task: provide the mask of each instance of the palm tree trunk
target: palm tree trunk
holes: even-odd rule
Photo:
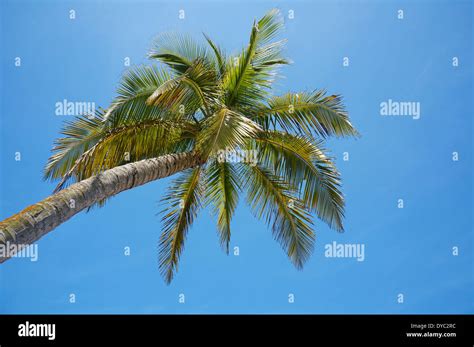
[[[76,183],[6,219],[0,223],[0,246],[23,245],[31,244],[76,214],[101,200],[115,195],[121,192],[161,178],[167,177],[177,172],[203,164],[200,156],[192,152],[166,155],[156,158],[139,161],[110,169],[100,174]],[[0,256],[0,264],[9,258]]]

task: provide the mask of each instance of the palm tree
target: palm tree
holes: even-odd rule
[[[45,167],[44,178],[59,181],[54,194],[0,223],[0,243],[30,244],[82,210],[101,205],[115,194],[179,172],[164,199],[163,228],[159,243],[159,268],[168,284],[177,270],[187,233],[200,209],[211,205],[217,217],[217,229],[223,249],[228,253],[231,234],[231,222],[241,193],[245,193],[249,205],[257,218],[264,218],[293,264],[300,269],[311,254],[315,238],[311,212],[337,231],[343,231],[344,198],[340,191],[340,175],[323,147],[325,139],[330,136],[345,137],[358,135],[348,117],[339,95],[328,95],[323,91],[303,92],[272,96],[271,88],[280,67],[290,62],[281,54],[285,41],[275,39],[284,25],[279,10],[271,10],[252,26],[249,44],[235,56],[228,56],[207,35],[202,45],[185,35],[163,34],[156,39],[148,57],[161,62],[159,66],[138,66],[125,74],[117,91],[118,95],[108,109],[97,111],[95,115],[81,116],[66,124]],[[228,161],[222,149],[237,153],[258,153],[258,163],[241,160]]]

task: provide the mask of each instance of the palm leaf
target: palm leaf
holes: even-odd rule
[[[217,223],[221,244],[228,254],[231,234],[230,223],[238,202],[238,195],[240,188],[240,177],[232,164],[224,161],[214,160],[207,168],[207,175],[206,195],[208,202],[213,204],[214,208],[214,212],[217,216]]]
[[[276,66],[287,63],[286,59],[282,58],[280,54],[285,41],[271,42],[283,27],[283,20],[278,10],[273,10],[269,12],[260,20],[253,25],[248,46],[236,57],[231,57],[226,64],[226,72],[223,79],[224,90],[226,91],[226,105],[231,106],[237,105],[240,109],[251,108],[254,104],[256,100],[260,100],[268,96],[268,90],[274,81],[275,73],[272,69]]]
[[[202,129],[199,134],[196,141],[196,148],[205,156],[209,156],[215,154],[220,150],[228,148],[235,148],[245,144],[245,140],[255,135],[260,129],[258,125],[243,115],[235,111],[230,110],[226,108],[221,108],[203,122]]]
[[[73,177],[76,182],[90,177],[106,170],[126,163],[159,156],[164,154],[185,151],[190,149],[197,130],[194,124],[184,121],[173,121],[158,119],[154,119],[132,122],[130,118],[127,124],[107,130],[103,126],[101,132],[95,138],[94,144],[83,148],[79,151],[66,151],[61,147],[54,148],[55,153],[51,158],[48,166],[50,178],[62,178],[57,186],[55,192],[65,187],[69,180]],[[67,141],[69,137],[57,141]],[[75,128],[66,130],[70,133]]]
[[[193,139],[195,129],[192,123],[181,121],[173,121],[157,119],[129,124],[112,130],[103,137],[92,150],[78,165],[74,175],[77,181],[85,179],[108,169],[131,162],[138,161],[144,159],[157,157],[164,154],[180,152],[190,149],[191,145],[189,140]]]
[[[218,97],[219,89],[215,70],[202,59],[197,59],[188,67],[184,73],[174,78],[167,81],[158,88],[147,98],[146,103],[167,110],[172,114],[174,118],[181,118],[186,114],[194,115],[198,109],[202,109],[204,113],[207,117],[210,113],[209,105],[213,104]]]
[[[169,284],[178,268],[178,262],[184,247],[184,243],[188,230],[196,217],[201,204],[202,187],[200,182],[201,172],[201,168],[197,167],[183,172],[172,184],[168,192],[162,200],[166,207],[162,210],[163,218],[163,228],[159,244],[159,269],[165,280]]]
[[[289,183],[272,173],[270,169],[263,168],[258,165],[252,166],[242,165],[246,180],[247,200],[257,218],[265,217],[266,221],[271,227],[274,237],[281,245],[294,265],[300,270],[313,251],[315,237],[312,227],[312,223],[309,211],[305,209],[304,205],[296,196],[297,192]]]
[[[274,172],[298,188],[300,198],[306,206],[317,212],[317,215],[331,227],[339,231],[343,231],[344,203],[344,198],[340,190],[340,175],[330,158],[325,154],[322,141],[309,140],[306,136],[298,136],[279,131],[260,132],[258,137],[250,144],[250,148],[257,150],[263,165],[273,168]]]
[[[75,163],[83,154],[94,146],[104,135],[104,119],[101,112],[97,111],[96,116],[92,118],[85,116],[76,117],[73,121],[66,122],[61,133],[65,136],[55,140],[55,145],[52,149],[53,153],[48,160],[44,170],[44,179],[57,179],[65,176]]]
[[[214,54],[216,61],[216,69],[219,73],[219,76],[223,76],[225,72],[225,61],[226,63],[225,53],[218,45],[213,42],[211,38],[204,34],[204,36],[209,45],[214,53]]]
[[[206,46],[202,45],[196,41],[189,35],[178,33],[164,33],[156,37],[148,54],[149,58],[156,59],[165,64],[175,71],[179,75],[185,73],[189,67],[191,67],[195,60],[200,59],[205,59],[208,63],[212,63],[212,59],[208,55],[208,51]]]
[[[107,122],[107,126],[110,128],[118,127],[129,121],[136,121],[135,117],[143,121],[143,117],[150,119],[163,118],[166,110],[165,109],[148,105],[146,101],[156,90],[169,83],[173,76],[165,70],[159,68],[154,66],[139,66],[129,70],[124,75],[117,90],[118,95],[112,103],[104,116]]]
[[[282,96],[274,97],[269,100],[267,106],[261,106],[253,119],[267,130],[273,125],[274,130],[278,124],[284,131],[311,136],[315,135],[324,138],[331,136],[358,136],[358,133],[352,125],[348,117],[342,102],[342,97],[335,95],[325,96],[325,90],[308,93],[297,93],[299,94],[288,93]]]

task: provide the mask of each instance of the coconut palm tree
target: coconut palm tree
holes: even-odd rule
[[[54,194],[0,223],[0,243],[30,244],[82,210],[101,205],[113,195],[158,179],[179,173],[163,199],[163,228],[159,243],[159,268],[168,284],[177,270],[187,233],[201,208],[211,205],[217,218],[217,228],[221,245],[227,253],[231,236],[231,222],[241,193],[246,194],[248,204],[257,218],[264,218],[293,264],[300,269],[311,254],[315,238],[312,219],[312,212],[338,232],[343,230],[344,199],[340,189],[340,175],[324,148],[324,140],[331,136],[342,137],[357,136],[357,132],[350,122],[339,95],[328,95],[320,90],[272,96],[271,89],[280,67],[290,62],[282,54],[285,41],[276,39],[284,24],[278,10],[272,10],[253,24],[248,45],[236,55],[230,57],[208,37],[200,43],[185,35],[163,34],[156,39],[148,56],[160,65],[136,67],[125,74],[117,91],[118,95],[108,108],[97,111],[95,115],[81,116],[66,124],[45,167],[44,178],[59,181]],[[245,153],[257,153],[257,162],[245,160]]]

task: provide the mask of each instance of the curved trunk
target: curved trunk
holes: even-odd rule
[[[202,164],[202,160],[195,152],[165,155],[160,157],[127,164],[107,170],[100,174],[74,184],[6,219],[0,223],[0,245],[11,247],[11,245],[20,246],[31,244],[53,229],[79,212],[101,200],[115,195],[121,192],[161,178],[167,177],[177,172]],[[11,254],[5,257],[0,254],[0,264],[8,259]]]

